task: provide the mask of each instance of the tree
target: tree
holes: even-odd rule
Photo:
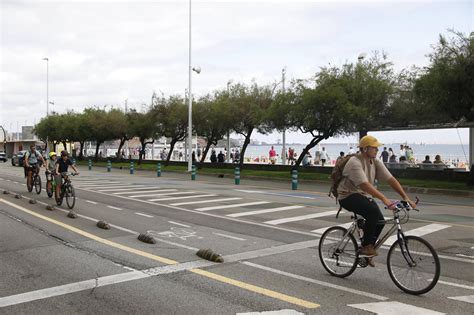
[[[297,169],[301,163],[306,154],[321,141],[342,133],[355,124],[357,107],[351,101],[347,92],[349,82],[345,78],[343,69],[334,68],[324,68],[315,76],[315,80],[307,82],[299,80],[292,83],[291,89],[285,94],[278,94],[271,108],[267,117],[271,126],[280,130],[286,128],[295,129],[312,136],[311,140],[302,151],[292,169]]]
[[[418,106],[426,112],[438,113],[435,118],[431,117],[424,119],[433,122],[445,122],[458,121],[464,118],[468,121],[474,121],[474,32],[467,36],[460,32],[450,31],[451,37],[447,38],[442,35],[440,35],[438,44],[434,46],[434,51],[429,55],[431,64],[423,70],[420,76],[414,86],[414,90],[417,100]]]
[[[52,151],[56,151],[56,145],[64,141],[64,131],[63,116],[56,113],[52,113],[54,114],[48,116],[41,119],[39,123],[34,126],[34,132],[42,141],[46,143],[47,138],[53,145]]]
[[[101,144],[108,140],[112,140],[118,138],[116,128],[114,128],[114,124],[113,115],[109,115],[105,110],[96,108],[88,108],[84,110],[85,128],[89,128],[91,139],[96,140],[95,160],[99,159],[98,158],[99,149]]]
[[[176,143],[185,139],[187,135],[188,119],[188,107],[184,104],[184,99],[179,96],[172,96],[167,99],[163,98],[157,99],[153,109],[153,114],[159,122],[159,131],[161,135],[171,139],[170,148],[165,165],[168,165],[170,159]]]
[[[117,152],[117,159],[121,159],[122,155],[120,153],[125,142],[132,138],[132,131],[130,127],[130,121],[133,117],[127,113],[127,114],[118,109],[112,109],[108,114],[111,121],[113,125],[111,127],[113,128],[114,138],[120,140]]]
[[[228,127],[231,122],[231,117],[228,110],[228,96],[227,92],[221,91],[216,91],[213,96],[207,95],[199,99],[193,106],[193,120],[196,132],[196,134],[206,139],[206,145],[200,162],[203,163],[205,160],[211,145],[217,145],[218,141],[224,138],[229,128]]]
[[[140,151],[138,164],[140,165],[142,160],[144,157],[147,144],[153,144],[156,137],[157,139],[158,130],[158,126],[156,121],[156,117],[152,111],[149,111],[145,113],[141,113],[134,110],[131,110],[128,114],[130,118],[130,129],[131,135],[138,137],[141,144],[141,149]]]
[[[232,85],[230,90],[229,105],[229,111],[232,118],[232,123],[229,127],[239,134],[245,137],[244,143],[240,153],[240,161],[239,165],[242,170],[246,148],[250,142],[252,133],[255,129],[260,133],[265,134],[271,130],[270,126],[266,124],[265,113],[270,107],[272,103],[272,91],[269,86],[258,86],[255,82],[251,86],[247,86],[240,84]]]

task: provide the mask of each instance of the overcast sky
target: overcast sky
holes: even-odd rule
[[[188,1],[66,1],[16,1],[1,0],[1,76],[0,123],[8,130],[16,131],[18,125],[32,125],[46,115],[46,62],[42,58],[49,57],[49,100],[54,103],[48,109],[61,113],[69,109],[80,112],[83,108],[94,106],[123,107],[127,98],[129,107],[140,109],[143,103],[149,104],[153,91],[166,95],[183,94],[188,85]],[[431,45],[436,43],[440,33],[446,34],[449,27],[467,34],[473,30],[473,1],[257,1],[193,1],[192,16],[192,64],[203,68],[200,75],[193,74],[193,93],[198,96],[219,88],[224,88],[229,80],[251,83],[252,78],[263,85],[281,80],[281,69],[286,65],[288,81],[294,78],[307,78],[329,63],[337,65],[356,60],[361,52],[386,51],[398,70],[413,65],[422,66],[428,64],[427,54],[431,52]],[[460,143],[456,130],[424,133],[399,133],[403,141],[434,143]],[[296,134],[287,136],[288,142],[304,142],[306,138]],[[278,137],[276,133],[270,136],[254,136],[271,143]],[[459,131],[465,144],[468,140],[467,129]]]

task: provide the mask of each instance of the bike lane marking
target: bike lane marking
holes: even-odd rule
[[[410,235],[415,236],[419,236],[419,237],[439,231],[450,227],[450,225],[436,224],[430,224],[421,227],[410,230],[404,231],[405,236],[409,236]],[[394,235],[390,237],[384,242],[384,245],[390,246],[391,245],[396,241],[397,241],[397,235]]]
[[[226,205],[215,206],[199,208],[194,209],[194,210],[199,211],[204,211],[215,210],[224,209],[241,207],[245,206],[258,205],[267,204],[271,202],[265,201],[255,201],[257,202],[252,202],[236,204]]]
[[[224,201],[239,200],[243,198],[237,197],[233,197],[231,198],[225,198],[215,199],[196,201],[186,202],[174,203],[169,205],[174,206],[176,206],[194,204],[198,204],[216,202]]]
[[[333,210],[331,211],[327,211],[319,213],[315,213],[307,215],[286,218],[282,219],[272,220],[264,222],[264,223],[272,225],[276,225],[286,223],[310,219],[327,216],[334,215],[339,211]]]
[[[260,210],[243,212],[237,213],[229,214],[226,216],[233,217],[240,217],[245,216],[262,214],[269,213],[277,212],[281,211],[297,209],[304,208],[304,206],[294,205],[296,206],[288,206],[275,208]]]
[[[468,296],[462,296],[448,297],[448,299],[450,299],[465,302],[472,304],[474,304],[474,295],[470,295]]]
[[[176,265],[180,262],[159,256],[120,244],[97,236],[93,234],[51,218],[40,214],[0,198],[0,201],[12,207],[36,217],[69,230],[85,237],[115,248],[150,259],[169,265]],[[238,287],[262,295],[280,300],[292,304],[307,308],[316,308],[321,305],[301,299],[247,283],[200,269],[190,269],[189,271],[217,281]],[[0,298],[0,302],[3,299],[9,297]]]

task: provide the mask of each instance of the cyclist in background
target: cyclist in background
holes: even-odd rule
[[[62,173],[66,172],[68,171],[68,167],[71,166],[76,173],[79,174],[79,172],[76,167],[69,158],[68,152],[66,150],[62,150],[64,151],[61,151],[61,158],[57,159],[55,171],[56,173],[56,198],[58,199],[60,195],[62,184]]]
[[[416,208],[416,204],[410,200],[406,193],[397,180],[391,174],[385,166],[383,162],[377,158],[378,147],[382,145],[375,137],[368,135],[359,140],[360,153],[350,158],[345,165],[342,173],[343,177],[338,187],[338,199],[341,206],[347,210],[355,213],[365,218],[366,222],[363,229],[364,235],[361,248],[359,254],[369,257],[378,256],[374,246],[385,224],[377,224],[381,221],[385,220],[374,198],[381,200],[390,210],[396,205],[381,192],[375,188],[373,184],[376,178],[379,181],[385,181],[406,201],[414,208]],[[376,266],[370,258],[369,265]]]
[[[45,164],[44,160],[41,154],[40,154],[36,151],[36,147],[33,143],[31,146],[30,144],[30,150],[25,154],[24,159],[24,165],[27,177],[27,187],[31,187],[32,176],[33,172],[39,172],[39,167],[38,162],[41,161]]]

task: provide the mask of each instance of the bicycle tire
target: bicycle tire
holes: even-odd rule
[[[39,175],[35,175],[35,177],[34,184],[36,193],[39,194],[41,193],[41,177]]]
[[[414,267],[411,267],[400,249],[400,240],[398,240],[391,246],[387,256],[387,266],[389,274],[392,280],[398,288],[407,293],[415,295],[419,295],[429,292],[437,284],[440,274],[440,263],[438,255],[432,245],[422,238],[415,236],[405,236],[406,246],[409,254],[407,256],[412,258],[416,264]]]
[[[342,278],[349,276],[355,271],[358,261],[358,245],[353,235],[349,234],[344,238],[347,232],[347,229],[338,226],[334,226],[326,230],[321,237],[318,250],[321,263],[327,272],[334,276]],[[337,253],[335,253],[335,247],[342,239],[343,241],[344,248]]]
[[[53,181],[47,180],[46,187],[47,196],[50,198],[53,196],[52,185],[53,187],[52,182]]]
[[[73,208],[75,204],[75,191],[73,186],[71,185],[67,185],[65,188],[65,192],[66,204],[68,205],[69,209],[73,209]]]

